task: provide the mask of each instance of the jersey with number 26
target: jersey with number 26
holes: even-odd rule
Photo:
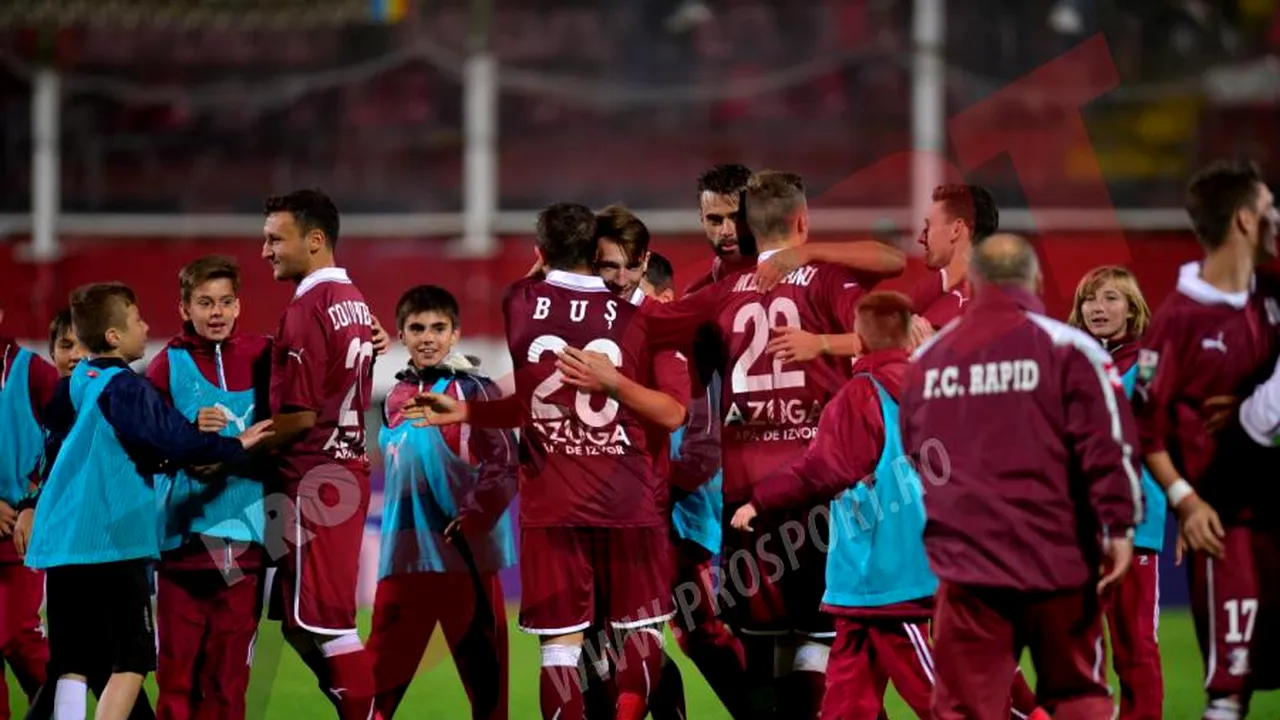
[[[622,375],[652,387],[652,361],[644,347],[626,348],[620,342],[639,309],[612,294],[598,277],[550,271],[546,279],[517,281],[507,292],[504,303],[507,337],[515,374],[516,393],[525,412],[521,435],[520,523],[522,527],[648,527],[664,523],[658,504],[663,496],[646,445],[646,428],[637,416],[604,393],[585,393],[567,384],[556,365],[559,353],[567,346],[606,354]]]
[[[299,440],[281,453],[280,466],[285,484],[298,482],[311,469],[334,462],[367,479],[368,469],[363,420],[372,395],[372,316],[363,296],[341,268],[326,268],[313,273],[300,283],[281,320],[273,351],[270,391],[272,414],[305,411],[316,413],[316,424]]]

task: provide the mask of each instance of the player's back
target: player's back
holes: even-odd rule
[[[810,263],[788,274],[770,293],[760,294],[754,283],[754,269],[742,271],[721,281],[724,294],[715,322],[725,354],[721,397],[724,488],[726,504],[748,500],[752,486],[804,450],[815,435],[823,408],[851,376],[851,360],[824,355],[806,363],[784,363],[765,349],[777,328],[791,327],[817,334],[841,334],[851,328],[855,305],[867,288],[849,269],[826,263]]]
[[[1256,445],[1236,422],[1215,433],[1206,430],[1204,404],[1208,399],[1225,396],[1244,398],[1273,371],[1278,350],[1276,334],[1280,319],[1280,309],[1273,296],[1263,291],[1233,296],[1214,289],[1198,277],[1199,265],[1185,265],[1176,288],[1157,310],[1139,351],[1134,402],[1146,452],[1162,441],[1178,469],[1220,513],[1224,520],[1248,515],[1249,506],[1258,507],[1263,488],[1252,482],[1258,466],[1276,463],[1276,451]]]
[[[646,386],[652,385],[650,355],[641,347],[628,348],[622,339],[639,308],[615,297],[598,277],[551,271],[545,280],[524,279],[510,287],[504,300],[506,334],[515,372],[516,393],[526,412],[520,440],[522,448],[521,525],[531,527],[645,527],[663,523],[658,504],[660,499],[646,442],[646,429],[637,416],[604,393],[585,393],[567,384],[555,366],[559,354],[566,346],[606,354],[624,375]]]
[[[314,426],[281,456],[285,482],[298,480],[312,469],[332,462],[367,477],[368,467],[364,424],[372,393],[372,315],[363,295],[339,268],[315,272],[302,282],[282,317],[273,356],[271,399],[273,413],[307,410],[317,413]]]

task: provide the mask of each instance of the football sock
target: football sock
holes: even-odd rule
[[[1242,720],[1245,716],[1245,710],[1244,705],[1236,695],[1212,698],[1202,717],[1202,720]]]
[[[743,634],[742,644],[746,661],[746,672],[747,684],[746,696],[747,713],[743,716],[753,718],[772,718],[776,712],[777,702],[775,671],[775,637],[768,635],[755,635]]]
[[[1037,709],[1037,702],[1035,693],[1029,686],[1020,668],[1015,673],[1011,689],[1012,708],[1014,713],[1014,717],[1028,717]]]
[[[357,635],[349,634],[325,641],[321,647],[331,684],[326,690],[337,707],[340,720],[367,720],[373,715],[374,681],[370,659]]]
[[[745,716],[743,688],[747,686],[746,675],[746,666],[742,644],[723,625],[718,633],[696,631],[684,633],[678,636],[683,650],[697,668],[713,691],[725,706],[732,718]]]
[[[651,691],[660,677],[665,656],[662,632],[651,627],[628,631],[623,641],[622,658],[617,671],[618,698],[616,720],[642,720],[647,715]]]
[[[63,677],[57,680],[53,716],[54,720],[85,720],[87,711],[87,684],[85,680],[81,679]]]
[[[613,650],[609,643],[602,638],[584,645],[585,657],[586,682],[583,694],[585,716],[589,718],[609,718],[614,715],[617,701],[617,691],[616,676],[613,672]]]
[[[682,676],[676,662],[668,655],[664,655],[662,666],[657,684],[652,690],[649,704],[652,720],[687,720]]]
[[[785,696],[780,699],[781,704],[791,709],[791,715],[799,719],[819,717],[825,690],[826,672],[830,649],[827,645],[817,641],[805,640],[795,650],[792,662],[792,672],[784,679]]]
[[[541,710],[544,720],[584,720],[584,710],[583,697],[578,666],[582,652],[582,647],[547,643],[541,646],[541,664],[539,689]]]

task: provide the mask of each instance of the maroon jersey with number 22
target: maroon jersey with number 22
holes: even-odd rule
[[[637,416],[604,393],[586,393],[566,384],[555,366],[560,351],[567,346],[607,354],[624,376],[651,387],[652,361],[644,347],[624,349],[622,338],[639,309],[613,295],[599,278],[551,270],[545,280],[525,279],[510,287],[504,300],[506,334],[513,364],[517,396],[524,410],[520,441],[523,470],[520,489],[521,527],[649,527],[663,523],[659,509],[660,493],[646,446],[646,429]]]
[[[299,285],[281,320],[274,348],[270,390],[272,412],[311,411],[317,414],[315,425],[281,455],[281,468],[285,484],[296,484],[309,470],[333,462],[366,479],[368,474],[364,421],[372,393],[372,316],[364,298],[341,268],[324,268],[306,277]]]

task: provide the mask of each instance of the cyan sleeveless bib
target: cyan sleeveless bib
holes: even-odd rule
[[[1144,520],[1135,530],[1135,547],[1158,552],[1162,551],[1164,542],[1167,507],[1166,494],[1143,463],[1142,470],[1142,487],[1144,495]],[[1132,398],[1137,378],[1138,365],[1134,364],[1122,377],[1123,386],[1126,397]]]
[[[10,357],[8,377],[0,391],[0,422],[4,429],[0,434],[0,499],[12,507],[27,493],[29,480],[39,464],[43,453],[44,433],[33,411],[30,389],[30,363],[36,360],[32,353],[21,348]]]

